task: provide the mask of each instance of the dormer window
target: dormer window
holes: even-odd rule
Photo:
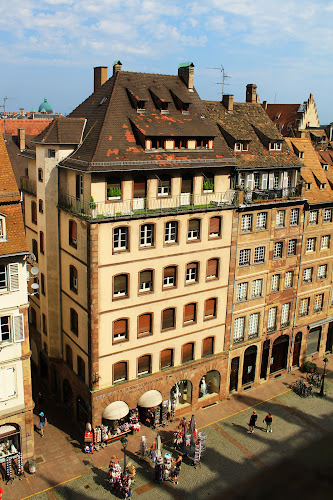
[[[137,113],[144,113],[145,111],[146,100],[137,100]]]
[[[213,143],[214,143],[213,139],[209,138],[197,138],[196,143],[196,149],[213,149]]]
[[[311,190],[311,183],[307,183],[307,190]]]
[[[269,145],[269,151],[281,151],[282,149],[282,143],[280,142],[270,142]]]
[[[299,155],[298,155],[300,159],[304,159],[304,151],[299,151]]]
[[[321,190],[326,189],[326,183],[322,183],[321,182],[320,187]]]
[[[189,103],[182,103],[182,114],[189,114]]]
[[[247,143],[239,142],[235,142],[234,147],[234,151],[237,152],[245,152],[249,151],[249,144]]]
[[[161,101],[160,104],[160,108],[161,114],[165,114],[169,113],[168,104],[170,103]]]
[[[322,164],[322,167],[324,171],[328,171],[328,164]]]
[[[165,147],[165,139],[163,138],[152,138],[151,141],[151,149],[164,149]]]
[[[176,138],[174,139],[175,149],[186,149],[187,147],[187,139],[185,138]]]
[[[147,100],[145,99],[143,99],[135,95],[131,90],[127,88],[126,90],[133,108],[137,109],[137,113],[144,113]]]
[[[0,241],[5,241],[6,239],[6,221],[4,216],[0,215]]]

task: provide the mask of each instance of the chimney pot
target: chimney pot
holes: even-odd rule
[[[108,76],[107,74],[108,70],[108,67],[104,67],[100,66],[101,67],[95,67],[94,70],[94,92],[98,90],[107,80]]]
[[[248,84],[246,87],[246,102],[249,103],[260,103],[259,97],[257,93],[257,85],[255,84]]]
[[[189,91],[193,92],[194,74],[194,64],[191,62],[187,63],[183,63],[179,65],[178,70],[178,74],[179,78],[183,81],[189,90]]]
[[[113,76],[116,73],[120,72],[122,68],[122,63],[118,60],[116,60],[113,65]]]
[[[25,141],[25,129],[21,128],[18,128],[18,133],[19,147],[20,151],[21,151],[25,150],[26,146]]]
[[[223,95],[222,103],[228,111],[233,111],[233,105],[234,95]]]

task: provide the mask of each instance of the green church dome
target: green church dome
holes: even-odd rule
[[[44,102],[40,104],[39,109],[38,107],[38,112],[52,113],[53,112],[52,107],[48,102],[46,97],[45,99],[44,97]]]

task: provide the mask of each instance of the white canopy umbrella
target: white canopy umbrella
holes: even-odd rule
[[[129,411],[129,407],[125,402],[121,401],[114,401],[114,402],[108,405],[105,409],[103,413],[102,418],[108,420],[118,420],[128,415]]]
[[[150,390],[146,392],[140,397],[140,398],[137,404],[141,407],[145,408],[149,408],[158,406],[162,401],[162,396],[160,392],[156,390]]]

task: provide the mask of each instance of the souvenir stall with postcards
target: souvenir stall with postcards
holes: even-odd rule
[[[164,415],[163,410],[161,407],[162,400],[162,396],[160,392],[156,390],[151,390],[144,393],[140,398],[138,402],[138,407],[140,419],[141,422],[149,427],[153,427],[154,428],[161,423],[161,414]]]
[[[19,426],[15,424],[6,424],[1,426],[0,427],[0,474],[6,483],[11,482],[18,476],[24,475],[23,463],[23,459],[21,451],[21,439]]]

